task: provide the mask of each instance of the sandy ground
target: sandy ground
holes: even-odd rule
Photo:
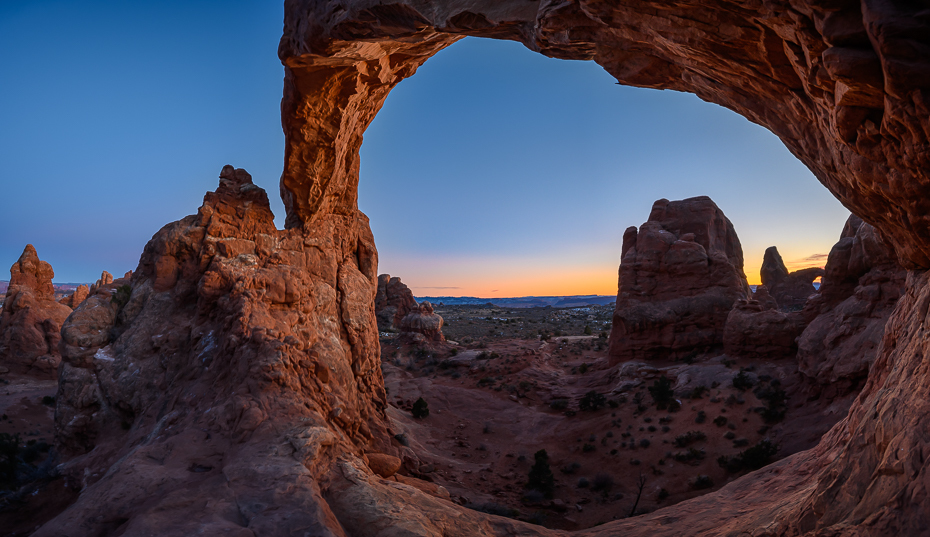
[[[718,457],[734,457],[765,439],[780,447],[772,461],[813,446],[826,429],[845,414],[850,399],[828,406],[808,401],[793,361],[757,362],[729,360],[726,356],[708,357],[697,363],[628,363],[609,367],[605,348],[598,349],[596,336],[555,337],[547,342],[504,338],[470,349],[449,345],[428,349],[408,348],[391,339],[382,340],[383,368],[393,421],[419,459],[436,468],[427,477],[450,492],[455,502],[556,528],[580,529],[630,515],[635,502],[638,515],[717,489],[747,471],[730,472],[718,462]],[[767,424],[761,411],[768,404],[749,390],[739,391],[732,382],[742,367],[758,389],[774,383],[786,392],[785,418]],[[536,451],[546,449],[556,485],[551,500],[527,493],[526,482]],[[648,390],[661,375],[671,379],[682,407],[675,412],[657,409]],[[610,404],[593,411],[580,411],[578,402],[591,390],[603,395]],[[429,403],[430,416],[414,420],[408,411],[419,396]],[[699,385],[708,388],[697,398],[683,397]],[[552,409],[551,401],[567,400],[567,408]]]

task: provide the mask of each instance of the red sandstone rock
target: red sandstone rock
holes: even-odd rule
[[[78,307],[62,329],[62,361],[56,417],[59,443],[73,457],[61,470],[86,486],[76,503],[38,531],[37,535],[88,535],[112,533],[111,513],[125,514],[125,534],[189,535],[193,533],[326,534],[335,523],[319,489],[336,457],[362,464],[362,452],[393,453],[383,411],[385,403],[374,311],[377,259],[364,214],[326,218],[305,229],[275,230],[265,191],[254,185],[246,171],[225,167],[217,191],[207,193],[199,213],[163,227],[146,246],[126,294],[123,279],[102,286]]]
[[[402,462],[400,458],[381,453],[368,453],[366,456],[369,468],[376,474],[382,477],[387,478],[392,476],[401,468]]]
[[[624,233],[618,295],[610,340],[610,355],[614,361],[663,358],[677,359],[711,350],[723,344],[723,332],[727,317],[735,302],[748,296],[749,290],[743,270],[742,250],[733,226],[720,209],[706,196],[673,202],[661,199],[655,203],[649,218],[637,231],[632,227]]]
[[[427,301],[418,305],[416,309],[404,316],[400,323],[400,328],[403,334],[409,338],[413,338],[415,341],[421,339],[416,336],[421,336],[425,341],[440,342],[446,341],[441,331],[444,319],[440,316],[435,314],[431,303]]]
[[[88,286],[83,284],[78,286],[72,294],[62,298],[59,302],[73,309],[80,305],[90,294]]]
[[[114,281],[113,275],[106,271],[103,271],[100,278],[93,284],[91,286],[89,290],[89,294],[92,295],[96,293],[98,289],[110,284]]]
[[[62,324],[71,312],[71,308],[55,301],[52,280],[54,273],[50,264],[40,260],[34,247],[28,244],[18,261],[11,268],[11,278],[0,314],[0,364],[12,371],[45,378],[54,378],[60,361],[58,349],[59,334]]]
[[[78,502],[35,535],[161,534],[310,535],[553,535],[562,533],[471,511],[370,474],[353,449],[366,430],[353,427],[356,408],[378,408],[379,372],[367,349],[377,349],[373,308],[376,256],[366,219],[356,209],[361,137],[392,88],[435,53],[466,35],[511,39],[552,57],[595,60],[623,84],[693,92],[772,130],[844,204],[876,226],[907,269],[930,268],[930,170],[928,116],[930,65],[924,52],[928,26],[921,3],[857,2],[806,3],[614,2],[439,1],[378,4],[353,0],[295,0],[285,3],[285,30],[278,51],[286,70],[282,112],[286,143],[281,189],[289,232],[268,233],[285,245],[255,236],[226,217],[235,239],[204,255],[207,215],[198,215],[159,231],[134,278],[132,299],[142,307],[99,360],[102,369],[82,368],[87,380],[73,386],[64,378],[59,390],[79,393],[78,386],[104,390],[114,399],[96,399],[104,423],[127,420],[129,432],[118,429],[91,454],[65,467],[87,483]],[[593,528],[582,535],[721,535],[725,534],[920,535],[929,525],[926,493],[930,377],[926,306],[930,299],[930,276],[915,270],[886,329],[866,386],[847,417],[825,436],[819,446],[732,482],[721,490],[650,514]],[[249,277],[270,266],[277,275],[295,265],[310,275],[297,303],[270,303],[266,287]],[[273,343],[287,329],[319,343],[316,356]],[[248,241],[277,258],[249,266]],[[377,444],[385,432],[370,427],[370,442]]]
[[[773,308],[767,308],[755,300],[739,300],[729,314],[726,322],[723,339],[725,353],[729,356],[774,359],[794,357],[797,351],[796,340],[806,326],[806,320],[800,312],[786,313]]]
[[[815,279],[824,275],[824,270],[816,267],[804,269],[789,273],[776,247],[772,246],[766,249],[760,272],[762,282],[781,309],[796,310],[803,306],[811,296],[816,294],[817,290],[812,283]]]
[[[906,272],[898,265],[893,252],[878,235],[873,227],[854,216],[850,216],[839,241],[830,252],[822,285],[822,293],[806,308],[808,316],[817,311],[817,316],[806,328],[798,341],[798,358],[800,371],[820,383],[855,382],[864,379],[878,352],[887,321],[904,289]]]
[[[378,276],[378,287],[375,302],[375,310],[378,320],[379,330],[387,332],[400,329],[401,321],[407,314],[417,309],[417,303],[410,289],[397,277],[392,277],[386,273]]]

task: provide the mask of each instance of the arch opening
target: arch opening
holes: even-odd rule
[[[924,25],[911,22],[918,11],[883,5],[844,3],[829,6],[781,5],[750,11],[739,5],[678,5],[672,10],[589,1],[548,4],[507,2],[471,7],[471,12],[450,1],[421,6],[403,2],[374,6],[343,2],[336,11],[307,1],[287,4],[285,32],[279,52],[287,70],[282,111],[287,142],[282,191],[292,228],[356,212],[360,138],[392,88],[434,54],[465,35],[520,41],[531,49],[553,57],[595,60],[622,84],[685,91],[724,106],[771,130],[845,206],[875,226],[908,269],[930,267],[926,195],[928,160],[925,121],[928,97],[922,83],[928,69],[907,60],[904,50],[923,40]],[[894,407],[910,401],[906,393],[927,380],[887,373],[888,362],[900,354],[885,344],[864,392],[848,418],[832,430],[818,447],[727,487],[727,504],[719,505],[721,495],[710,495],[628,524],[612,524],[604,530],[652,531],[668,523],[660,518],[670,515],[694,532],[769,527],[776,534],[808,531],[837,524],[859,524],[866,513],[873,513],[910,484],[901,478],[891,488],[870,488],[866,496],[844,497],[831,476],[856,465],[856,455],[830,456],[853,437],[874,434],[875,429],[905,431],[902,420],[891,418]],[[910,310],[923,294],[922,274],[915,273],[891,326],[913,325]],[[879,443],[856,448],[875,463],[853,471],[865,490],[888,445]],[[896,523],[895,514],[876,514],[886,527]],[[903,369],[912,372],[921,359],[910,355]],[[904,523],[916,528],[920,521],[905,510]],[[923,331],[914,330],[907,340],[917,345]],[[893,393],[879,394],[880,388],[894,385]]]

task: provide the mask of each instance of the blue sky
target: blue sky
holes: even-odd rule
[[[654,199],[710,195],[732,220],[743,243],[750,280],[756,279],[764,248],[776,244],[787,262],[829,252],[848,213],[773,134],[733,113],[687,94],[621,87],[596,64],[547,59],[515,43],[467,39],[438,54],[394,90],[366,134],[362,154],[359,207],[370,216],[384,271],[400,277],[420,295],[614,294],[622,231],[645,220]],[[102,269],[118,274],[134,268],[145,243],[163,224],[194,213],[225,163],[246,168],[268,192],[280,226],[284,212],[277,193],[284,153],[279,111],[283,71],[276,55],[284,8],[278,2],[4,2],[0,5],[0,173],[4,202],[0,217],[0,279],[30,241],[55,269],[57,282],[94,281]]]

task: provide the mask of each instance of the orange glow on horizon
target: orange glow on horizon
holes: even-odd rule
[[[457,270],[443,270],[439,267],[434,267],[435,271],[423,272],[424,267],[417,265],[418,270],[402,270],[393,275],[399,275],[416,296],[432,296],[499,298],[534,296],[617,295],[617,267],[596,266],[592,267],[556,267],[546,270],[531,262],[500,266],[492,278],[486,277],[486,271],[472,270],[475,264],[480,265],[487,261],[472,260],[468,261],[459,260],[450,264],[457,265]],[[824,268],[826,254],[804,255],[785,261],[786,268],[791,272],[810,267]],[[760,285],[761,258],[754,262],[743,264],[749,285]]]

